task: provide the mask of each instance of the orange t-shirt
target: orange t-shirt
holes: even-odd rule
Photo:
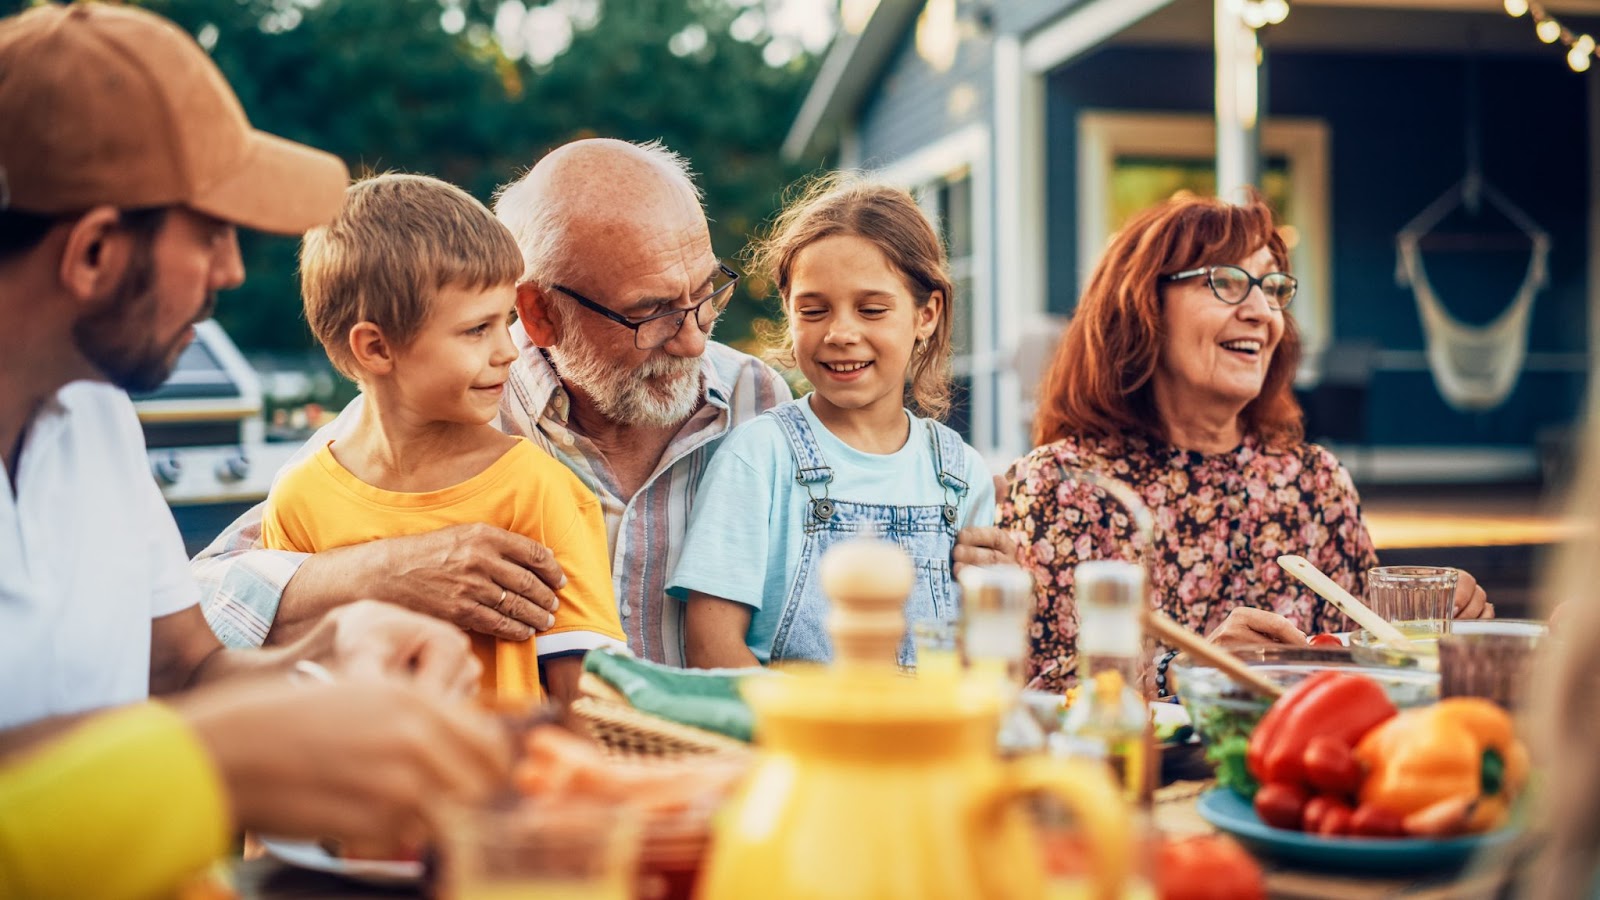
[[[604,519],[598,499],[568,468],[524,438],[481,473],[464,482],[436,491],[409,493],[389,491],[366,484],[338,463],[327,445],[281,477],[270,493],[262,524],[262,540],[265,548],[312,553],[374,540],[423,533],[454,525],[481,522],[524,535],[550,549],[566,576],[566,584],[556,592],[559,599],[554,626],[534,640],[516,643],[473,633],[473,648],[484,667],[482,690],[486,697],[513,701],[542,698],[537,666],[538,654],[624,642],[614,597]]]

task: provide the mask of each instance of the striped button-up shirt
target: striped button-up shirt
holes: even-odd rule
[[[778,373],[759,359],[712,341],[701,358],[702,404],[676,433],[651,475],[631,498],[621,498],[616,479],[602,454],[587,438],[569,427],[570,398],[545,354],[530,342],[520,325],[512,328],[521,356],[512,366],[501,411],[501,429],[530,439],[567,465],[600,499],[605,515],[620,620],[633,653],[651,660],[682,666],[682,605],[665,595],[665,586],[679,555],[699,480],[713,452],[730,429],[791,397],[791,392]],[[214,631],[230,646],[258,646],[264,641],[285,587],[305,555],[259,549],[261,504],[237,520],[193,561],[191,568],[202,587],[204,612]],[[359,417],[359,397],[336,420],[323,428],[306,446],[312,449],[349,432]]]

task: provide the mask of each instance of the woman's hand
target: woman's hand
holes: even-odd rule
[[[1459,575],[1454,600],[1454,617],[1458,619],[1470,619],[1495,618],[1494,604],[1487,602],[1486,592],[1471,573],[1459,569]]]
[[[1286,618],[1273,612],[1247,607],[1237,607],[1230,611],[1225,621],[1207,636],[1207,640],[1229,649],[1254,645],[1273,644],[1306,645],[1308,636]]]

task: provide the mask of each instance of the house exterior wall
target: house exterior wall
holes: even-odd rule
[[[870,93],[857,124],[861,161],[866,168],[878,168],[904,157],[974,122],[986,122],[992,105],[992,38],[969,38],[961,41],[954,63],[947,72],[938,72],[917,55],[913,29],[908,29],[876,86]]]
[[[1573,422],[1581,409],[1588,345],[1587,269],[1589,182],[1586,82],[1566,69],[1559,53],[1546,60],[1482,60],[1478,65],[1482,174],[1552,235],[1548,285],[1534,300],[1529,346],[1532,356],[1510,398],[1496,410],[1468,415],[1451,410],[1440,396],[1421,356],[1424,338],[1412,293],[1395,284],[1395,233],[1418,212],[1461,178],[1465,165],[1466,62],[1461,58],[1275,53],[1267,49],[1266,113],[1323,119],[1331,131],[1332,324],[1334,342],[1372,341],[1380,348],[1363,424],[1366,440],[1379,444],[1531,445],[1542,427]],[[1110,47],[1050,74],[1047,81],[1048,305],[1052,312],[1069,313],[1077,298],[1077,115],[1086,110],[1206,113],[1213,107],[1211,53]],[[1509,303],[1528,263],[1526,251],[1461,254],[1425,252],[1429,275],[1444,305],[1465,322],[1485,323]],[[1487,230],[1510,231],[1503,219],[1489,217]]]

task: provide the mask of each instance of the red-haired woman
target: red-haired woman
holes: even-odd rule
[[[1301,346],[1288,306],[1298,287],[1269,209],[1257,199],[1242,205],[1182,194],[1135,216],[1114,238],[1096,269],[1039,390],[1040,402],[1034,428],[1035,450],[1012,465],[999,523],[1017,534],[1022,558],[1041,584],[1032,629],[1028,676],[1058,690],[1074,675],[1077,626],[1072,569],[1083,559],[1128,557],[1135,546],[1125,508],[1096,488],[1068,474],[1073,469],[1092,471],[1130,485],[1156,516],[1156,543],[1151,558],[1153,595],[1162,610],[1191,629],[1226,644],[1305,642],[1307,632],[1346,628],[1342,614],[1277,568],[1280,554],[1301,554],[1357,596],[1364,592],[1365,570],[1378,562],[1350,476],[1329,452],[1303,440],[1300,411],[1291,390]],[[1460,617],[1493,615],[1481,588],[1463,572],[1455,610]]]

